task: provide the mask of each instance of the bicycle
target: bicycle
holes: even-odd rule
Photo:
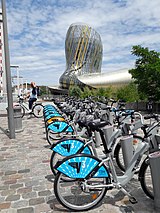
[[[33,104],[32,111],[28,114],[32,114],[37,118],[42,118],[43,116],[43,107],[42,103],[38,102],[34,102]],[[22,96],[18,96],[18,100],[16,104],[13,105],[16,106],[20,106],[21,108],[21,117],[23,118],[27,111],[28,112],[30,111],[28,107],[28,104],[24,102],[24,98]]]
[[[125,186],[132,178],[136,172],[141,160],[144,153],[147,153],[151,146],[151,144],[145,141],[138,144],[136,149],[133,154],[132,158],[124,174],[120,176],[117,175],[113,160],[113,156],[108,148],[102,131],[99,126],[93,123],[95,130],[100,132],[106,156],[104,159],[101,159],[91,155],[83,154],[74,155],[67,157],[61,161],[56,164],[55,168],[58,172],[55,178],[54,185],[54,189],[55,195],[58,201],[66,208],[72,210],[81,211],[88,210],[96,206],[104,197],[108,190],[115,188],[121,191],[128,196],[131,203],[135,203],[138,201],[130,193],[126,191]],[[133,136],[128,136],[131,143]],[[145,176],[140,179],[140,182],[145,180]],[[68,181],[63,178],[68,176]],[[145,167],[140,167],[141,171]],[[141,174],[146,175],[142,171]]]

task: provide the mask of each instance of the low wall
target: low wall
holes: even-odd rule
[[[147,110],[147,104],[149,103],[145,102],[133,102],[131,103],[127,103],[126,105],[126,109],[134,109],[136,111],[146,111],[146,112],[150,110]],[[149,111],[156,113],[160,113],[160,103],[153,103],[152,105],[152,109]]]

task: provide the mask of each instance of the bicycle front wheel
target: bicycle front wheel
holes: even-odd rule
[[[42,118],[43,116],[43,105],[41,104],[35,104],[32,109],[33,115],[38,118]]]
[[[63,158],[64,160],[64,156],[61,155],[53,151],[51,156],[50,163],[50,167],[53,174],[56,175],[57,174],[57,170],[54,169],[54,167],[58,161],[62,160]]]
[[[100,187],[94,188],[87,190],[83,186],[84,182],[87,182],[87,184],[96,186],[97,185],[107,184],[109,179],[105,178],[92,178],[88,180],[80,179],[71,179],[67,181],[66,181],[64,177],[67,177],[62,174],[63,173],[58,172],[55,178],[54,187],[54,189],[55,195],[57,199],[64,207],[74,211],[81,211],[88,210],[92,208],[98,204],[103,198],[107,192],[107,188]]]
[[[142,188],[145,193],[149,198],[154,199],[153,186],[152,180],[151,171],[149,160],[149,158],[146,158],[143,162],[140,169],[139,174],[139,178],[141,185]]]

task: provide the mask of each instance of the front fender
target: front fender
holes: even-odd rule
[[[55,169],[67,176],[67,177],[75,179],[87,179],[92,177],[97,178],[103,178],[101,177],[107,178],[109,177],[109,173],[105,165],[103,163],[100,167],[101,160],[97,158],[94,156],[82,154],[76,154],[78,155],[73,155],[69,157],[67,157],[60,162],[57,163],[55,167]]]
[[[85,142],[78,139],[71,138],[69,139],[63,139],[55,144],[52,145],[51,150],[52,150],[57,153],[63,156],[68,156],[78,153],[92,154],[91,150],[89,146],[85,146]]]

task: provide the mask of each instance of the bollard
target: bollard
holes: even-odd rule
[[[96,148],[100,147],[100,146],[102,142],[101,137],[99,132],[95,131],[94,133],[95,137],[95,144]]]
[[[14,106],[13,110],[14,112],[14,116],[15,128],[15,132],[19,132],[23,131],[22,126],[22,120],[21,107],[19,106]]]
[[[120,140],[121,145],[122,149],[123,158],[125,169],[127,169],[127,167],[128,167],[131,160],[133,156],[133,137],[132,135],[130,136],[123,136]]]
[[[154,198],[154,207],[156,211],[160,212],[160,166],[159,168],[160,162],[160,151],[155,151],[157,152],[154,152],[150,154],[149,155],[151,171],[152,182],[153,186]]]
[[[113,133],[113,126],[108,125],[104,127],[103,130],[106,141],[106,144],[109,146],[110,139]]]

